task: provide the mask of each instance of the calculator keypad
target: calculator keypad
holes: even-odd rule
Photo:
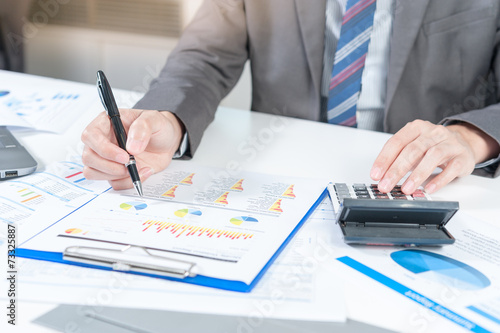
[[[429,198],[422,189],[418,189],[411,195],[407,195],[402,192],[400,185],[395,186],[391,192],[387,193],[383,193],[378,190],[378,184],[371,184],[357,183],[353,184],[339,183],[335,183],[334,188],[340,204],[345,198],[364,199],[374,199],[397,200],[429,200]]]

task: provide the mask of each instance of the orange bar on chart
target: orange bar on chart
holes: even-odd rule
[[[285,191],[282,196],[285,197],[290,198],[294,198],[296,197],[293,191],[293,189],[294,185],[290,185]]]
[[[230,189],[232,190],[243,191],[242,182],[243,184],[244,179],[241,179],[233,185]]]
[[[176,185],[174,186],[164,193],[163,192],[162,196],[165,197],[175,198],[175,191],[177,190],[178,186],[179,185]]]
[[[195,174],[196,173],[192,173],[187,177],[185,178],[181,181],[179,182],[182,184],[186,184],[191,185],[193,184],[192,179]]]
[[[215,199],[215,203],[218,203],[227,205],[228,203],[227,198],[229,194],[229,192],[226,192],[220,196],[216,201]]]
[[[282,213],[283,211],[281,207],[281,203],[282,199],[278,199],[269,209],[269,211]]]

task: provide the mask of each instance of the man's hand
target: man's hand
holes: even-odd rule
[[[82,156],[84,167],[84,176],[89,179],[100,180],[108,180],[114,189],[124,189],[133,187],[131,180],[125,165],[129,160],[129,153],[135,156],[140,177],[143,182],[153,174],[162,170],[167,167],[180,144],[184,130],[182,124],[173,113],[146,110],[120,109],[121,120],[127,133],[127,141],[126,148],[128,153],[119,147],[108,116],[103,112],[90,123],[82,133],[82,140],[85,145]]]
[[[448,126],[436,125],[427,121],[415,120],[405,126],[387,141],[374,163],[370,175],[373,180],[380,181],[378,187],[381,192],[388,192],[410,171],[412,172],[402,186],[402,191],[406,194],[412,194],[432,173],[437,166],[443,170],[424,187],[429,194],[435,192],[456,178],[471,174],[475,165],[499,155],[500,145],[492,138],[474,126],[466,123],[455,124]]]

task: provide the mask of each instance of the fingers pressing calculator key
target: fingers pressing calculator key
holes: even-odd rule
[[[418,189],[411,195],[404,194],[401,190],[401,186],[395,186],[391,192],[387,193],[383,193],[378,190],[377,184],[369,184],[357,183],[353,184],[339,183],[335,183],[333,186],[340,204],[344,198],[361,199],[379,199],[402,200],[431,200],[429,196],[424,192],[422,188]]]

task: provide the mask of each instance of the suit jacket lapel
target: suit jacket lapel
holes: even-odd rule
[[[396,0],[395,5],[395,13],[392,36],[387,86],[386,109],[389,109],[391,103],[405,66],[421,26],[427,7],[429,0]]]
[[[320,91],[323,60],[324,38],[325,21],[326,1],[310,0],[295,0],[296,9],[303,42],[306,55],[314,86],[319,95]]]

